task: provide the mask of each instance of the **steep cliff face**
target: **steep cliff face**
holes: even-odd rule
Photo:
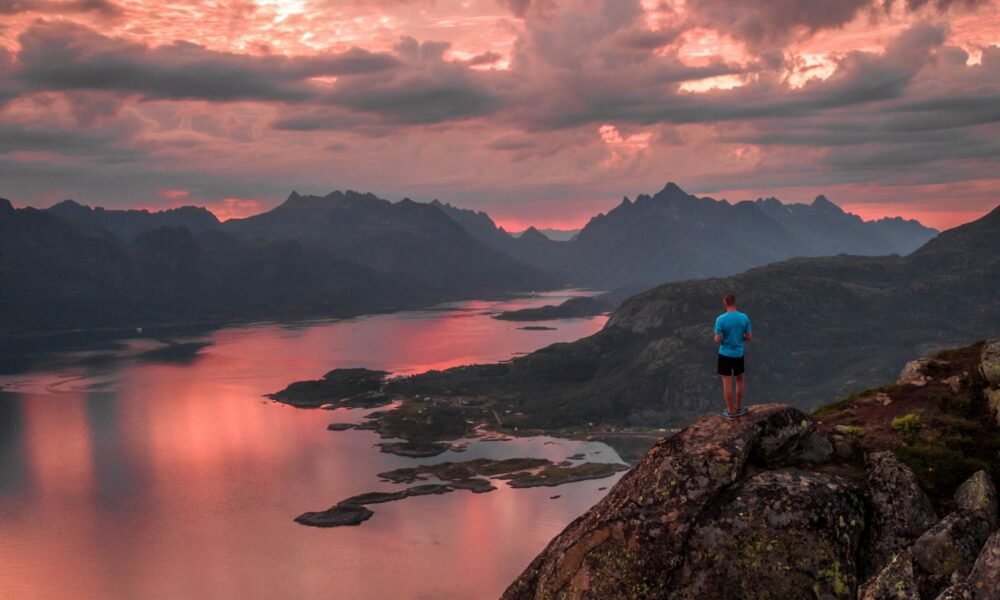
[[[660,443],[597,504],[558,535],[507,590],[504,599],[596,598],[863,598],[868,600],[958,598],[978,600],[1000,598],[1000,537],[994,480],[1000,464],[994,440],[999,432],[984,393],[998,383],[984,377],[999,341],[959,349],[910,367],[891,388],[846,399],[810,416],[778,403],[751,407],[749,415],[737,420],[708,416]],[[940,451],[966,443],[979,446],[961,454],[965,461],[933,463],[943,435]],[[966,440],[953,439],[952,426],[964,428]]]

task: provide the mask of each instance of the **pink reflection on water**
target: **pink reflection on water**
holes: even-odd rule
[[[374,477],[377,472],[420,462],[379,453],[371,447],[379,439],[370,432],[327,432],[328,422],[361,419],[358,411],[296,410],[266,401],[260,396],[300,379],[317,377],[333,367],[364,366],[408,373],[466,363],[499,360],[548,344],[589,335],[603,325],[604,317],[551,323],[557,331],[533,332],[490,318],[485,312],[558,302],[563,298],[543,297],[501,302],[462,302],[450,312],[417,312],[287,326],[267,324],[216,331],[202,352],[183,364],[157,364],[136,360],[131,349],[97,366],[76,366],[62,357],[49,367],[0,379],[8,391],[0,395],[0,405],[11,407],[12,422],[0,430],[0,446],[7,454],[0,473],[0,598],[356,598],[495,597],[561,528],[600,497],[611,480],[585,482],[555,489],[511,490],[500,481],[497,491],[476,496],[466,491],[375,506],[376,516],[362,527],[321,530],[297,526],[291,519],[302,511],[324,508],[340,499],[363,491],[395,489]],[[580,450],[582,443],[536,439],[472,444],[467,453],[438,456],[435,460],[463,460],[484,456],[543,456],[559,460]],[[134,343],[134,349],[149,347],[149,340]]]

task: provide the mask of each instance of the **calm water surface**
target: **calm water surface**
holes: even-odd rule
[[[377,435],[366,431],[329,432],[324,428],[333,421],[359,422],[364,411],[295,410],[260,398],[296,380],[318,377],[333,367],[366,366],[403,374],[468,363],[499,360],[549,344],[590,335],[604,325],[604,317],[544,323],[556,331],[518,331],[519,324],[490,319],[489,312],[560,302],[572,291],[521,299],[455,303],[439,309],[297,325],[263,324],[220,329],[202,338],[209,345],[190,357],[143,357],[143,352],[162,346],[157,340],[137,338],[97,350],[51,353],[25,371],[0,377],[0,599],[387,598],[495,598],[557,532],[601,497],[617,477],[551,488],[511,489],[500,483],[498,491],[476,495],[463,491],[372,506],[376,516],[359,527],[321,529],[299,526],[291,520],[303,511],[324,509],[345,497],[366,491],[398,489],[375,478],[378,471],[422,463],[488,457],[543,456],[557,461],[581,451],[594,461],[617,462],[616,453],[605,445],[537,437],[504,442],[472,442],[465,454],[447,453],[431,459],[409,459],[376,452]]]

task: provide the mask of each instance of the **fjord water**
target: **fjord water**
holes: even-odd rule
[[[95,349],[47,354],[20,372],[0,375],[0,599],[98,598],[189,599],[198,598],[496,598],[555,534],[603,495],[616,478],[581,482],[555,488],[511,489],[498,481],[499,490],[482,495],[463,491],[372,506],[376,516],[359,527],[320,529],[301,526],[291,520],[303,511],[323,509],[348,496],[367,491],[397,489],[377,479],[376,472],[426,462],[491,457],[541,456],[557,461],[582,451],[591,461],[617,462],[616,453],[604,444],[538,437],[502,442],[472,442],[465,453],[449,452],[430,459],[410,459],[377,452],[378,437],[370,431],[327,432],[326,425],[335,421],[360,421],[364,411],[297,410],[260,397],[297,380],[318,377],[331,368],[363,366],[404,374],[468,363],[500,360],[556,342],[580,338],[602,327],[604,317],[551,322],[554,331],[524,331],[521,324],[490,319],[493,312],[560,302],[576,292],[562,292],[502,301],[468,301],[428,310],[290,325],[260,324],[219,329],[198,339],[208,344],[194,354],[147,353],[161,342],[137,337]]]

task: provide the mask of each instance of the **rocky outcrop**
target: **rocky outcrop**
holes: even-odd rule
[[[902,370],[897,380],[897,384],[902,385],[907,385],[924,386],[932,379],[923,372],[925,368],[930,362],[930,359],[922,358],[907,363]]]
[[[919,486],[912,471],[890,451],[872,453],[867,460],[867,476],[871,509],[870,521],[865,548],[865,574],[876,574],[900,552],[936,523],[938,519],[929,499]]]
[[[704,418],[653,447],[643,461],[617,483],[605,498],[556,537],[504,594],[506,599],[568,597],[593,598],[681,597],[678,590],[699,585],[700,565],[712,563],[713,558],[696,549],[689,551],[688,538],[696,538],[698,547],[707,549],[715,535],[729,543],[734,554],[715,565],[721,571],[740,564],[748,567],[768,544],[780,544],[782,531],[795,532],[807,527],[810,519],[826,523],[829,517],[841,527],[835,542],[817,530],[812,532],[829,552],[819,557],[802,554],[793,558],[799,571],[843,570],[849,563],[836,564],[836,558],[851,553],[861,526],[849,522],[859,517],[860,501],[844,481],[818,479],[788,470],[748,480],[735,487],[751,464],[764,469],[794,454],[813,429],[813,423],[798,410],[779,405],[753,406],[747,418],[730,421],[715,416]],[[785,524],[786,530],[775,529],[766,512],[744,515],[744,521],[713,521],[711,517],[725,505],[765,508],[765,492],[773,503],[782,490],[789,491],[798,477],[811,489],[824,489],[824,496],[834,498],[841,514],[808,514],[807,509]],[[762,496],[745,500],[730,491],[741,488]],[[772,516],[782,521],[781,511],[769,506]],[[849,578],[843,584],[853,594],[852,582]],[[799,591],[811,593],[812,583]],[[760,562],[761,572],[770,565]]]
[[[640,463],[611,489],[607,496],[558,535],[505,592],[505,600],[564,598],[776,598],[909,600],[998,598],[995,590],[1000,561],[1000,536],[994,534],[996,491],[987,471],[978,472],[957,488],[954,498],[934,496],[940,507],[956,507],[941,521],[914,472],[891,451],[860,447],[844,454],[822,432],[848,437],[859,435],[854,429],[817,428],[811,418],[788,406],[769,405],[752,407],[749,416],[734,420],[706,416],[673,437],[658,442]]]

